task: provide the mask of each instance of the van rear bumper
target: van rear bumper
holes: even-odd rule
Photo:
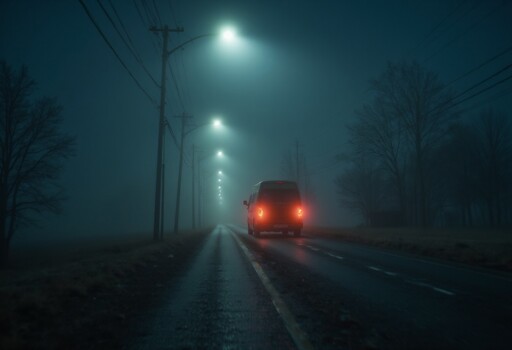
[[[262,232],[275,232],[290,231],[294,231],[301,230],[303,226],[302,222],[300,223],[255,223],[254,228],[255,231]]]

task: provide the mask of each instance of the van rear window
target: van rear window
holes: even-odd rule
[[[281,189],[265,189],[261,191],[258,199],[263,201],[280,202],[285,202],[298,201],[299,199],[298,191],[295,189],[286,189],[288,188]]]

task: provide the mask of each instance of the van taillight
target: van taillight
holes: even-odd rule
[[[259,218],[262,218],[264,214],[263,208],[259,207],[261,208],[258,208],[257,213]]]
[[[296,213],[299,218],[302,218],[303,216],[303,212],[302,208],[299,207],[299,209],[298,207]]]

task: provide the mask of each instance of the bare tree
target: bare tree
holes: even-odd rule
[[[478,144],[479,148],[480,182],[480,194],[486,205],[489,226],[494,227],[502,225],[502,219],[505,208],[509,204],[506,199],[510,194],[510,180],[512,176],[512,131],[510,123],[505,114],[487,110],[480,115],[479,140]]]
[[[340,205],[349,209],[360,215],[364,220],[366,225],[371,226],[373,214],[380,211],[384,197],[383,189],[384,185],[380,170],[376,164],[369,159],[362,156],[357,156],[351,160],[347,167],[334,181],[337,188],[337,194],[339,199]]]
[[[0,264],[4,266],[7,262],[11,239],[20,225],[35,223],[34,215],[47,211],[58,212],[60,203],[64,197],[57,183],[58,177],[64,160],[72,155],[74,139],[60,132],[59,128],[62,121],[61,108],[54,99],[48,98],[32,100],[31,96],[34,91],[35,83],[29,76],[25,65],[17,73],[5,61],[0,61],[0,225]]]
[[[298,140],[295,140],[294,150],[290,149],[285,151],[282,157],[281,164],[281,174],[286,179],[296,181],[300,188],[304,198],[306,201],[311,202],[314,198],[314,192],[307,162],[305,154],[302,151]]]
[[[406,202],[405,179],[406,163],[407,155],[405,151],[405,144],[403,128],[400,122],[382,100],[377,96],[371,104],[364,105],[362,109],[357,112],[357,121],[348,127],[350,140],[349,141],[355,156],[370,157],[374,158],[382,165],[382,169],[386,172],[389,177],[397,199],[398,199],[400,215],[400,221],[404,222],[406,215]]]
[[[453,95],[439,80],[436,74],[426,70],[416,63],[403,63],[389,63],[385,72],[377,79],[372,82],[372,87],[377,95],[378,100],[385,108],[400,124],[408,141],[408,146],[414,166],[414,195],[417,211],[417,222],[422,226],[428,225],[427,165],[433,152],[443,140],[446,135],[447,130],[456,115],[448,109],[453,100]]]
[[[449,199],[448,200],[459,212],[461,218],[460,223],[469,226],[474,226],[474,221],[473,208],[476,203],[477,193],[477,172],[475,167],[478,163],[476,142],[478,134],[472,124],[467,124],[457,123],[452,126],[445,144],[439,149],[438,156],[441,162],[439,167],[441,175],[446,186],[446,193]]]

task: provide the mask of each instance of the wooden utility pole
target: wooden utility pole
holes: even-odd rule
[[[185,120],[193,117],[184,113],[183,114],[175,117],[181,119],[181,133],[180,148],[179,169],[178,178],[177,191],[175,211],[174,230],[174,234],[178,233],[179,223],[180,203],[181,187],[181,183],[183,163],[184,143],[184,139],[186,135],[185,130]]]
[[[183,32],[183,28],[179,27],[172,29],[166,25],[162,28],[152,27],[149,30],[155,33],[161,32],[163,36],[162,67],[161,83],[160,88],[160,108],[159,119],[158,142],[156,174],[155,202],[153,240],[159,240],[163,235],[163,180],[163,147],[164,139],[165,117],[165,105],[166,83],[166,73],[167,61],[169,56],[168,47],[168,38],[170,32]]]
[[[196,209],[195,206],[195,146],[193,143],[192,148],[192,227],[194,231],[196,227],[195,214]]]

